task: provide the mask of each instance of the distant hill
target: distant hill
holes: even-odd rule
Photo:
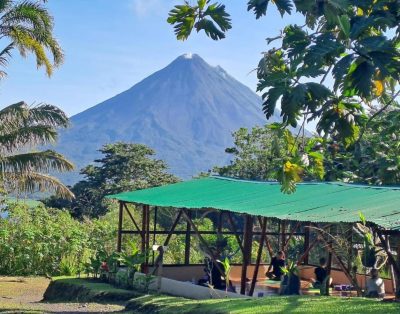
[[[149,76],[126,91],[72,117],[72,127],[61,133],[57,149],[73,161],[79,169],[90,163],[99,156],[97,151],[103,144],[119,141],[142,143],[155,149],[159,158],[164,159],[169,165],[171,172],[183,178],[188,178],[202,171],[206,171],[216,165],[228,163],[228,155],[223,151],[233,143],[231,133],[241,127],[251,127],[267,123],[261,108],[261,98],[247,87],[235,79],[219,66],[214,67],[209,65],[198,55],[187,54],[179,57],[163,69]],[[77,173],[64,177],[65,182],[70,184],[77,180]],[[280,121],[279,114],[267,122]]]

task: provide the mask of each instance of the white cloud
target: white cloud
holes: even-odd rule
[[[177,3],[177,1],[175,0],[131,0],[130,5],[131,10],[133,11],[135,15],[140,16],[144,16],[158,14],[156,15],[163,14],[173,7],[173,5]]]

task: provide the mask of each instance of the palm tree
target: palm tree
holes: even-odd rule
[[[55,141],[57,137],[57,128],[68,126],[68,119],[64,112],[54,106],[46,104],[42,104],[34,107],[29,107],[25,102],[20,102],[0,110],[0,184],[5,191],[10,192],[31,192],[48,190],[52,190],[62,197],[73,198],[73,193],[57,179],[47,173],[55,171],[68,171],[73,169],[73,164],[66,159],[60,154],[52,150],[38,151],[34,147],[47,144]]]
[[[44,67],[48,76],[51,76],[54,67],[59,66],[63,61],[63,52],[57,41],[52,34],[54,25],[52,16],[49,13],[40,3],[31,1],[16,2],[12,0],[0,0],[0,38],[2,41],[9,40],[9,44],[0,52],[0,78],[6,75],[4,68],[7,64],[13,50],[17,48],[22,56],[26,56],[28,53],[32,53],[36,59],[37,67]],[[50,61],[48,54],[52,57],[53,61]]]

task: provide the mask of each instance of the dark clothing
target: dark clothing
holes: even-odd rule
[[[321,267],[317,267],[314,272],[315,272],[316,279],[316,283],[317,282],[322,284],[325,279],[327,276],[327,270],[325,268]]]
[[[267,276],[272,279],[277,280],[281,280],[283,273],[281,268],[285,267],[285,260],[276,258],[277,257],[273,257],[271,261],[272,272],[268,273]]]
[[[211,272],[211,283],[215,289],[225,289],[225,282],[222,278],[223,275],[216,266],[212,263]],[[217,262],[220,269],[224,271],[224,267],[222,263],[218,262]]]
[[[211,285],[212,285],[214,289],[225,289],[226,285],[225,281],[222,277],[224,276],[210,259],[206,258],[205,263],[206,264],[204,270],[206,274],[205,278],[200,279],[198,283],[200,285],[206,286]],[[224,266],[221,262],[217,262],[221,270],[224,270]]]

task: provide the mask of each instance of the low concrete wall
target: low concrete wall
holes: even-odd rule
[[[190,265],[188,266],[163,266],[163,277],[180,281],[197,281],[204,276],[204,265]],[[300,277],[305,280],[311,280],[311,278],[315,278],[314,270],[316,266],[304,265],[299,266],[300,273]],[[333,284],[350,284],[350,282],[342,271],[338,270],[332,269]],[[235,282],[240,282],[242,265],[233,265],[230,275],[230,279]],[[269,265],[260,265],[257,279],[260,281],[266,278],[265,274],[268,269]],[[392,281],[384,278],[386,293],[394,293]],[[253,276],[255,265],[250,265],[247,269],[247,278],[251,279]],[[365,280],[364,275],[357,275],[357,279],[360,286],[365,288]],[[153,270],[150,266],[149,271]]]
[[[338,270],[332,269],[331,274],[332,279],[333,281],[333,285],[337,284],[341,284],[350,285],[351,283],[350,281],[343,272]],[[313,266],[302,266],[301,271],[300,273],[302,278],[307,279],[311,278],[315,278],[314,269],[316,268]],[[390,293],[390,294],[394,293],[393,284],[392,286],[392,281],[388,279],[384,279],[386,293]],[[365,287],[365,276],[363,275],[357,275],[357,279],[358,283],[361,287]],[[367,276],[368,280],[369,276]]]
[[[191,299],[210,299],[233,298],[242,298],[246,297],[239,294],[217,290],[197,285],[190,282],[184,282],[167,278],[162,277],[159,281],[157,277],[150,285],[149,288],[152,290],[159,291],[159,292],[175,296],[183,297]],[[139,277],[144,275],[143,273],[135,272],[135,279]]]

